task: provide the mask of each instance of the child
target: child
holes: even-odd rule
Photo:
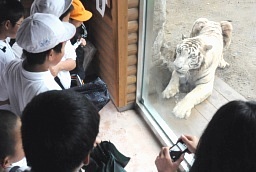
[[[72,5],[74,6],[74,10],[71,12],[70,17],[70,23],[71,23],[77,28],[79,28],[83,23],[84,22],[88,20],[92,17],[92,13],[84,8],[84,7],[80,0],[73,0]],[[80,38],[82,37],[79,35],[74,36],[71,41],[74,45],[73,45],[76,50],[77,55],[76,64],[76,68],[70,72],[72,73],[70,74],[78,74],[81,79],[84,80],[85,76],[85,72],[83,68],[83,63],[84,59],[83,52],[82,54],[83,50],[80,46],[79,48],[77,47],[81,44],[75,43],[78,41],[83,43],[80,45],[85,46],[86,44],[86,42],[84,38]]]
[[[24,17],[24,8],[20,2],[16,0],[7,0],[9,1],[4,1],[0,2],[0,75],[2,74],[5,67],[9,62],[15,59],[16,59],[13,51],[9,44],[10,38],[15,38],[16,36],[17,31],[23,21]],[[2,100],[1,102],[0,100],[1,109],[5,109],[9,110],[10,108],[8,104],[8,100]],[[5,92],[7,90],[1,90],[1,92]]]
[[[92,17],[92,13],[84,8],[84,7],[80,0],[73,0],[72,5],[74,6],[74,10],[71,12],[70,17],[70,23],[71,23],[77,28],[81,26],[83,22],[88,20]]]
[[[17,162],[24,158],[24,154],[22,146],[21,131],[21,122],[20,118],[16,115],[9,111],[4,110],[0,110],[0,172],[6,172],[12,169],[13,163]],[[21,169],[27,168],[26,163],[25,163],[23,167]]]
[[[34,0],[31,6],[30,12],[30,16],[31,15],[37,12],[40,13],[52,14],[58,17],[62,15],[70,6],[72,2],[72,0],[38,0]],[[12,48],[15,54],[18,58],[21,58],[22,54],[22,48],[15,42],[12,46]]]
[[[60,85],[62,89],[66,89],[70,88],[71,82],[71,77],[69,71],[74,69],[76,66],[76,53],[69,39],[66,43],[65,48],[65,53],[60,62],[55,66],[50,67],[51,74],[55,77],[56,82]],[[61,0],[55,1],[57,0],[35,0],[32,5],[31,8],[31,14],[33,14],[37,12],[42,13],[50,13],[60,18],[60,20],[65,22],[69,22],[69,19],[70,13],[73,9],[73,6],[71,5],[72,1],[70,0],[69,1]],[[60,6],[64,6],[64,8],[60,8]]]
[[[70,41],[69,39],[66,43],[65,49],[65,53],[61,61],[57,65],[50,68],[50,70],[53,76],[55,76],[55,79],[58,84],[63,88],[61,89],[66,89],[70,88],[71,84],[71,76],[69,72],[69,71],[73,70],[76,66],[76,58],[77,56],[75,50]],[[71,11],[74,9],[72,5],[71,5],[69,9],[59,17],[61,21],[65,22],[69,22],[69,19]]]
[[[90,152],[92,149],[99,130],[99,123],[100,117],[93,105],[88,101],[84,95],[70,90],[64,90],[60,91],[56,90],[46,92],[42,93],[32,99],[32,100],[25,108],[22,115],[22,139],[25,154],[27,159],[31,166],[33,172],[78,172],[81,167],[89,163]]]
[[[31,99],[38,94],[50,90],[60,90],[60,88],[49,71],[49,68],[59,63],[64,53],[65,42],[75,35],[75,27],[71,24],[67,22],[62,22],[55,16],[51,14],[36,13],[25,19],[19,29],[17,35],[16,40],[18,44],[23,50],[24,61],[19,62],[13,61],[6,67],[6,70],[0,78],[0,90],[7,90],[7,92],[0,92],[0,101],[3,101],[9,98],[11,110],[16,114],[21,115],[22,110]]]
[[[14,0],[10,0],[6,1],[0,2],[0,73],[2,73],[5,66],[11,61],[15,59],[15,56],[9,44],[10,38],[15,38],[16,36],[17,31],[23,21],[24,17],[24,8],[20,1]]]
[[[31,6],[30,13],[30,15],[33,15],[35,13],[41,13],[52,14],[58,17],[59,17],[69,9],[72,3],[72,0],[57,0],[59,1],[53,0],[34,0]]]

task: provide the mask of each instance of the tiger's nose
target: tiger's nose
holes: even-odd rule
[[[176,63],[174,62],[175,69],[178,70],[182,69],[182,66],[184,66],[180,63]]]

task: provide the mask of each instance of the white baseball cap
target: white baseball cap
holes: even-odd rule
[[[67,22],[63,22],[59,20],[59,18],[51,14],[37,13],[35,13],[24,20],[18,30],[16,37],[16,41],[19,46],[27,51],[31,53],[38,53],[46,51],[54,47],[60,43],[71,39],[74,35],[76,31],[76,28],[71,24]]]
[[[71,5],[72,4],[72,0],[34,0],[34,1],[31,6],[30,13],[30,15],[33,15],[35,13],[43,13],[52,14],[58,17],[59,17],[68,10],[68,9]]]

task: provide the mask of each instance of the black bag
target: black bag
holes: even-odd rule
[[[93,44],[88,40],[86,41],[86,45],[82,47],[84,55],[83,53],[83,68],[85,72],[85,74],[86,76],[86,72],[93,58],[94,57],[97,50]]]
[[[117,150],[117,149],[114,144],[108,141],[103,141],[95,147],[92,151],[90,155],[90,163],[86,166],[83,167],[83,169],[87,172],[126,172],[126,170],[124,168],[128,163],[130,159],[130,158],[125,156]]]
[[[86,83],[81,86],[71,87],[70,89],[83,94],[89,99],[98,111],[99,111],[109,102],[110,98],[109,93],[107,87],[107,86],[98,76],[95,80],[88,83]]]
[[[94,57],[97,50],[95,46],[87,39],[86,38],[87,36],[87,30],[84,24],[81,25],[81,26],[77,28],[76,34],[71,40],[72,44],[75,44],[79,38],[80,40],[81,36],[82,38],[86,39],[86,46],[78,46],[76,50],[76,54],[77,56],[76,61],[76,65],[75,69],[71,70],[70,73],[71,74],[77,74],[83,80],[85,79],[86,75],[88,75],[87,71],[89,66],[91,62]]]
[[[11,168],[9,172],[15,172],[19,169],[21,168],[19,166],[15,166]]]

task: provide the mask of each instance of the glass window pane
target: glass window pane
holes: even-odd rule
[[[215,0],[201,1],[197,0],[193,1],[163,0],[148,0],[146,3],[144,58],[143,64],[142,91],[141,101],[159,124],[164,130],[169,129],[178,137],[182,134],[186,134],[195,135],[199,137],[211,118],[218,108],[229,101],[236,99],[244,99],[255,100],[256,96],[255,82],[256,66],[256,60],[254,56],[256,52],[256,34],[255,30],[256,22],[256,18],[253,18],[256,7],[256,2],[252,1],[225,1]],[[190,116],[186,119],[176,117],[173,112],[174,107],[186,96],[188,92],[180,92],[169,98],[163,97],[163,92],[171,79],[174,68],[174,60],[175,49],[178,44],[182,43],[182,35],[189,37],[194,23],[197,19],[202,17],[218,23],[225,21],[231,22],[233,29],[230,47],[223,49],[223,59],[231,65],[222,69],[217,68],[212,93],[208,98],[199,104],[192,108]],[[186,58],[195,58],[196,60],[189,63],[190,66],[199,64],[196,57],[192,56]],[[179,77],[180,83],[185,83],[190,79]],[[187,107],[179,107],[179,112]],[[222,27],[222,33],[226,32]],[[201,96],[199,91],[196,95]]]

